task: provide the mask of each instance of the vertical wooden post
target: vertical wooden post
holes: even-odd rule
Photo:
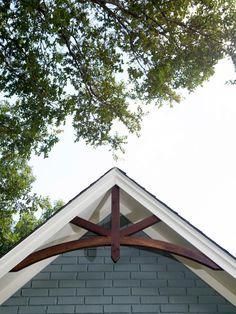
[[[114,262],[118,261],[120,257],[120,193],[119,188],[116,184],[112,189],[111,198],[111,257]]]

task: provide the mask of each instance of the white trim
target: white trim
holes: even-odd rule
[[[197,263],[185,258],[179,256],[173,255],[173,256],[187,267],[205,282],[230,302],[235,305],[236,299],[236,280],[230,275],[225,271],[215,271],[203,265]],[[187,247],[193,247],[186,240],[181,237],[172,229],[170,229],[167,225],[160,222],[156,226],[149,228],[144,231],[147,235],[154,239],[158,239]]]
[[[103,177],[80,195],[68,204],[64,209],[60,211],[43,225],[28,237],[0,259],[0,278],[4,276],[8,272],[21,261],[30,254],[41,246],[50,238],[63,227],[79,213],[86,209],[90,205],[101,198],[114,184],[114,179],[113,170]]]
[[[0,281],[0,305],[4,302],[11,296],[19,289],[23,287],[28,281],[36,275],[49,264],[55,259],[58,257],[56,256],[49,258],[38,263],[30,266],[16,273],[7,273]]]
[[[215,244],[182,219],[163,204],[153,197],[147,192],[142,188],[136,184],[125,175],[119,171],[116,176],[116,184],[135,199],[146,208],[156,215],[165,223],[171,228],[181,235],[185,239],[197,248],[225,270],[232,276],[236,279],[236,263],[235,259],[226,253]]]
[[[0,305],[4,302],[9,298],[19,289],[26,283],[35,276],[43,269],[50,264],[50,263],[59,256],[55,256],[34,264],[15,273],[9,272],[3,276],[0,280]],[[78,239],[82,237],[86,232],[86,230],[80,228],[72,225],[71,224],[67,224],[57,233],[44,245],[39,249],[46,247],[57,244]],[[104,200],[103,198],[102,205],[102,210],[99,202],[98,207],[94,209],[94,212],[99,211],[99,215],[93,215],[90,217],[91,213],[87,212],[86,211],[86,215],[83,215],[83,218],[88,219],[90,218],[94,223],[98,223],[104,219],[110,213],[106,205],[110,200],[110,196],[106,195]],[[74,231],[77,229],[77,232]]]
[[[215,272],[206,267],[202,266],[200,268],[192,267],[193,263],[189,260],[187,260],[178,256],[174,257],[186,266],[205,282],[231,303],[236,306],[236,292],[235,279],[231,277],[225,271],[218,273],[220,272]]]
[[[100,203],[103,199],[107,192],[113,185],[117,184],[126,193],[144,208],[156,215],[168,226],[184,239],[208,256],[228,273],[235,278],[236,276],[236,262],[234,258],[229,255],[189,224],[137,184],[130,179],[117,168],[113,168],[85,191],[79,195],[48,221],[13,249],[0,260],[0,304],[8,298],[34,276],[51,262],[56,257],[42,261],[27,268],[17,273],[7,273],[27,256],[41,247],[46,246],[53,241],[64,241],[63,238],[69,232],[68,237],[73,237],[73,230],[66,224],[78,214],[82,217],[88,217],[95,209],[98,206],[101,210],[95,220],[100,221],[107,215],[107,206],[103,207]],[[227,298],[231,303],[236,294],[231,293],[227,286],[224,290],[224,284],[208,272],[201,270],[199,275],[204,280],[212,278],[210,284]],[[195,268],[192,270],[198,274]],[[82,235],[79,231],[78,235]]]

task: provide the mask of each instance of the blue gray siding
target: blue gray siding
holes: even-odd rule
[[[171,314],[182,313],[222,313],[227,314],[236,313],[236,308],[227,301],[183,265],[170,256],[142,249],[122,247],[120,260],[114,265],[110,257],[110,248],[100,248],[75,251],[62,255],[35,277],[0,307],[0,314],[38,314],[61,313],[146,313],[167,313]]]

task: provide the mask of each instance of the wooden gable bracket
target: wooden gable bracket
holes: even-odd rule
[[[120,245],[129,246],[135,246],[157,250],[174,254],[187,258],[206,266],[214,270],[221,270],[220,267],[205,255],[196,249],[191,249],[163,241],[140,237],[133,237],[132,235],[149,227],[162,220],[154,215],[148,217],[139,222],[124,228],[120,229],[120,188],[116,185],[112,188],[111,195],[111,231],[101,226],[79,217],[76,217],[70,221],[70,223],[99,235],[91,238],[80,239],[59,244],[36,251],[31,254],[14,267],[11,271],[15,272],[20,270],[35,263],[50,257],[75,250],[80,249],[104,246],[111,246],[111,257],[114,262],[118,261],[120,257]]]

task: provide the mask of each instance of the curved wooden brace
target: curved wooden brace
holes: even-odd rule
[[[15,272],[20,270],[35,263],[50,257],[54,256],[79,249],[95,247],[106,246],[111,246],[112,242],[112,238],[109,236],[107,237],[99,236],[91,238],[72,241],[65,243],[58,244],[35,252],[31,254],[22,261],[11,270]],[[165,252],[171,253],[187,258],[204,265],[214,270],[220,270],[221,268],[206,256],[200,252],[196,250],[185,248],[181,246],[163,241],[137,237],[127,237],[123,236],[125,237],[120,237],[120,244],[126,246],[137,246],[146,248],[155,249]]]
[[[121,237],[121,244],[127,246],[138,246],[146,248],[154,249],[173,254],[184,257],[206,266],[214,270],[222,270],[221,267],[220,267],[205,255],[199,251],[195,249],[191,249],[175,244],[169,243],[164,241],[138,237],[125,237],[122,239]]]

